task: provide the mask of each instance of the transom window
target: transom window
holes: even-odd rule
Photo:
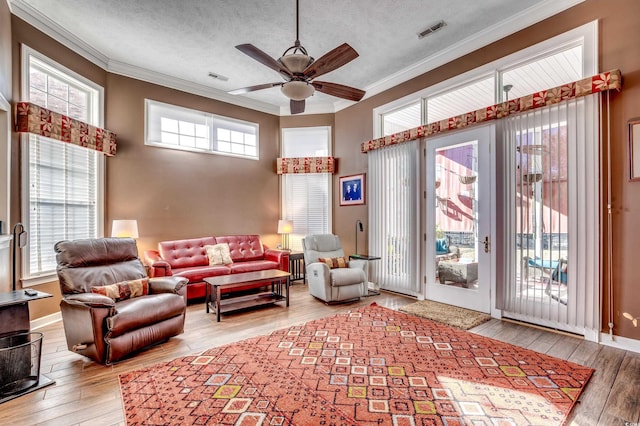
[[[145,111],[146,115],[146,129],[145,144],[166,148],[237,156],[254,159],[259,159],[258,132],[258,124],[220,116],[204,112],[159,102],[147,99]]]

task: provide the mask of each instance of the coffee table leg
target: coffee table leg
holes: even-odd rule
[[[220,308],[221,290],[220,286],[216,286],[216,308],[217,322],[220,322],[221,316]]]
[[[288,276],[287,275],[285,284],[286,292],[286,307],[289,307],[289,299],[290,291],[289,293],[290,281],[290,276]]]
[[[206,313],[208,314],[210,310],[209,304],[211,300],[210,288],[210,284],[205,282],[205,305]]]

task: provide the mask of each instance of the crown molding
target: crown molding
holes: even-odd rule
[[[20,0],[8,0],[13,14],[33,26],[37,29],[91,62],[105,69],[108,62],[109,58],[105,55],[68,31],[28,4]]]
[[[229,94],[228,93],[202,84],[196,83],[140,67],[117,61],[110,60],[105,68],[109,72],[174,89],[235,105],[274,115],[280,115],[280,107],[253,99]]]
[[[369,98],[434,69],[519,31],[585,1],[586,0],[546,0],[515,15],[504,21],[486,28],[482,31],[474,35],[452,45],[448,48],[426,58],[408,67],[370,85],[365,88],[366,94],[363,99]],[[334,103],[335,111],[341,111],[354,103],[344,100],[339,100]]]

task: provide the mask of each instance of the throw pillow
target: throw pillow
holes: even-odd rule
[[[336,258],[319,258],[318,261],[322,263],[325,263],[330,269],[339,268],[347,268],[348,266],[348,259],[344,257],[338,257]]]
[[[219,243],[221,244],[209,245],[204,246],[209,260],[209,265],[211,266],[215,265],[232,264],[233,262],[231,258],[230,253],[229,245],[226,243]]]
[[[449,249],[447,240],[445,238],[441,238],[436,240],[436,254],[438,255],[447,254],[449,253]]]
[[[92,293],[100,294],[108,297],[112,299],[116,302],[142,296],[149,294],[149,285],[148,278],[140,278],[142,279],[121,282],[103,286],[95,286],[91,288]]]

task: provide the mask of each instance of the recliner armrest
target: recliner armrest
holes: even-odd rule
[[[307,277],[312,276],[322,276],[322,277],[326,276],[328,277],[330,272],[330,268],[323,262],[315,262],[306,266]]]
[[[152,293],[168,293],[183,294],[186,290],[186,286],[189,280],[185,277],[171,276],[169,277],[157,277],[149,279],[150,291]]]
[[[278,262],[280,271],[281,270],[289,273],[289,251],[284,250],[272,249],[264,246],[265,259],[273,261]]]
[[[93,308],[114,308],[115,304],[114,300],[106,296],[100,294],[94,293],[79,293],[77,294],[71,294],[63,296],[63,300],[69,304],[82,305]]]
[[[149,277],[159,277],[172,276],[172,272],[170,264],[165,260],[161,256],[157,250],[145,250],[143,256],[145,264],[149,266]]]

